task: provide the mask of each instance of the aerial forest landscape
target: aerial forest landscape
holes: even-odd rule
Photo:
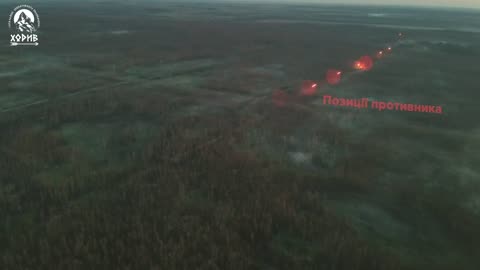
[[[480,98],[480,14],[479,10],[377,6],[171,1],[39,1],[31,3],[41,19],[38,46],[9,46],[9,29],[4,22],[0,35],[0,270],[94,270],[233,269],[292,270],[296,269],[345,270],[479,270],[480,260]],[[325,105],[325,95],[339,98],[442,106],[442,113],[432,113]],[[5,22],[17,2],[0,3]],[[372,68],[356,68],[362,56],[372,58]]]

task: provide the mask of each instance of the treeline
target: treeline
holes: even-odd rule
[[[59,185],[43,185],[33,180],[32,176],[45,161],[50,166],[71,154],[67,144],[52,134],[28,131],[14,140],[2,137],[2,145],[8,145],[2,156],[2,179],[0,197],[0,207],[3,223],[0,237],[1,269],[116,269],[369,269],[404,269],[393,256],[363,242],[347,224],[324,208],[318,178],[299,174],[274,162],[261,159],[253,151],[236,149],[243,139],[242,129],[248,128],[249,121],[191,118],[165,127],[143,149],[127,167],[104,169],[99,168],[81,172]],[[25,152],[5,151],[26,148]],[[198,127],[205,127],[200,133]]]

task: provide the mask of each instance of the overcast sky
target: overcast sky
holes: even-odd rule
[[[235,2],[260,2],[264,1],[273,2],[283,2],[300,3],[298,2],[307,3],[323,3],[346,4],[351,4],[374,5],[401,5],[424,6],[454,7],[467,7],[480,8],[480,0],[224,0],[222,1]]]
[[[211,1],[216,2],[251,2],[255,3],[268,2],[291,3],[317,3],[340,4],[373,5],[419,6],[446,7],[452,7],[473,8],[480,9],[480,0],[118,0],[118,2],[128,2],[132,3],[149,2],[153,3],[185,1],[196,2],[207,2]],[[62,1],[62,0],[24,0],[22,3],[27,4],[34,4],[34,3]],[[115,2],[115,0],[64,0],[62,2],[73,2],[77,1],[86,2]],[[18,0],[0,0],[0,2],[9,2],[18,3]]]

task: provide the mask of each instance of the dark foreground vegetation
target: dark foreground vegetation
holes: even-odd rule
[[[326,176],[297,170],[281,160],[269,160],[249,145],[246,132],[261,126],[279,134],[286,133],[285,124],[294,126],[296,118],[305,116],[303,111],[293,108],[277,109],[267,102],[259,106],[266,118],[247,117],[239,113],[207,114],[200,116],[171,117],[178,112],[178,104],[186,104],[189,100],[168,101],[161,96],[115,90],[46,104],[13,114],[3,122],[4,130],[1,136],[0,177],[1,181],[0,208],[2,219],[0,248],[2,269],[293,269],[407,269],[423,260],[413,263],[359,235],[348,222],[327,208],[324,202],[326,192],[353,192],[366,194],[376,188],[373,182],[365,181],[374,175],[380,146],[360,147],[350,146],[351,154],[332,168],[335,173]],[[435,210],[439,217],[451,216],[452,222],[446,222],[448,228],[464,238],[462,246],[467,249],[474,247],[476,223],[442,198],[422,194],[404,184],[397,187],[394,199],[401,207]],[[125,123],[114,129],[96,151],[106,152],[105,157],[96,159],[87,153],[87,147],[71,144],[59,130],[70,123],[113,123],[117,121]],[[346,143],[341,130],[332,125],[316,134],[321,139],[340,144]],[[158,124],[151,137],[140,139],[143,131],[133,129],[134,119]],[[283,125],[271,125],[280,119]],[[364,153],[359,158],[355,151]]]
[[[387,252],[368,245],[345,222],[324,207],[318,177],[299,174],[277,161],[266,161],[248,147],[237,147],[245,142],[244,132],[258,124],[253,120],[233,115],[221,117],[215,115],[200,117],[187,116],[173,121],[167,121],[137,150],[121,150],[126,145],[134,145],[138,135],[127,127],[111,136],[104,146],[111,154],[107,160],[92,162],[85,156],[85,150],[67,143],[57,130],[65,123],[83,121],[112,121],[121,112],[125,119],[135,116],[147,119],[154,116],[159,119],[175,106],[158,100],[154,105],[139,97],[128,100],[107,93],[57,104],[49,104],[15,116],[22,120],[14,120],[3,123],[7,128],[1,137],[1,176],[0,209],[2,217],[2,225],[0,233],[1,269],[280,269],[400,269],[397,260]],[[60,181],[54,182],[54,172],[67,168],[70,162],[75,165]],[[45,126],[33,129],[33,122],[43,119]],[[46,181],[37,176],[47,172]],[[54,113],[60,108],[63,113]]]

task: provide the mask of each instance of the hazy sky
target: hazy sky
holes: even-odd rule
[[[117,1],[120,2],[129,2],[133,3],[148,2],[155,3],[184,1],[197,2],[247,2],[260,3],[264,2],[293,3],[313,3],[344,4],[367,5],[380,5],[413,6],[452,7],[473,8],[480,9],[480,0],[23,0],[22,3],[27,4],[41,3],[49,1],[52,2],[74,2],[78,1],[85,2],[106,2],[104,1],[113,2]],[[18,0],[0,0],[0,2],[9,2],[18,3]]]
[[[322,3],[345,4],[380,5],[401,5],[424,6],[454,7],[467,7],[480,8],[480,0],[222,0],[228,2],[279,2],[298,3]]]

